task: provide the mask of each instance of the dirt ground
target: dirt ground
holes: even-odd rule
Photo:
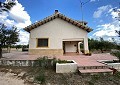
[[[0,85],[120,85],[120,73],[116,73],[115,75],[108,74],[104,75],[103,74],[95,75],[82,75],[76,72],[77,73],[66,73],[62,74],[54,73],[56,72],[52,69],[51,68],[47,69],[43,68],[45,69],[38,67],[8,67],[8,66],[6,67],[0,66]],[[43,74],[45,75],[41,77],[43,78],[44,76],[45,80],[42,84],[38,84],[34,81],[34,77],[40,75],[38,74]]]
[[[13,75],[15,74],[9,73],[0,72],[0,85],[26,85],[28,84],[24,84],[24,80],[23,80],[19,78],[16,77],[18,76]]]

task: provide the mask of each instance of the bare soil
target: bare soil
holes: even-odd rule
[[[102,75],[104,74],[94,75],[80,75],[82,74],[75,72],[77,73],[69,73],[59,74],[54,72],[56,71],[51,68],[47,69],[46,68],[34,67],[20,67],[0,66],[0,85],[120,85],[120,73],[117,73],[113,75],[111,74]],[[45,82],[41,84],[39,84],[35,83],[34,78],[34,77],[39,75],[40,74],[44,74],[45,80]],[[16,80],[19,83],[15,83]],[[5,76],[7,75],[7,77],[3,77]],[[9,77],[8,75],[9,73]],[[23,73],[25,74],[22,74]]]

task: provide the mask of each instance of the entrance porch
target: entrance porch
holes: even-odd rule
[[[77,55],[82,54],[81,50],[84,50],[84,53],[88,53],[89,52],[88,47],[88,40],[86,43],[85,39],[79,38],[75,38],[77,39],[63,39],[63,43],[62,41],[63,47],[63,54],[66,55]],[[81,47],[81,45],[82,45],[82,46]]]

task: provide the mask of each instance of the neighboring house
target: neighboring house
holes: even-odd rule
[[[86,27],[87,22],[82,22],[69,18],[58,12],[58,10],[55,10],[55,13],[51,16],[49,16],[40,21],[37,22],[31,25],[24,28],[24,30],[25,30],[30,33],[29,46],[29,54],[49,55],[64,55],[62,54],[72,52],[76,53],[80,53],[80,43],[82,42],[84,45],[84,53],[89,53],[88,44],[88,38],[87,36],[88,32],[93,31],[87,25]]]

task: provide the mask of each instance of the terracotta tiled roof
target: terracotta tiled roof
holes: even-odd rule
[[[24,28],[25,31],[30,32],[31,30],[36,28],[44,24],[53,20],[57,18],[59,18],[72,24],[78,27],[87,31],[88,32],[92,31],[92,29],[90,27],[86,26],[87,22],[83,22],[76,20],[72,20],[74,19],[69,18],[62,14],[58,12],[59,13],[55,13],[52,15],[47,17],[40,21],[34,23]]]

